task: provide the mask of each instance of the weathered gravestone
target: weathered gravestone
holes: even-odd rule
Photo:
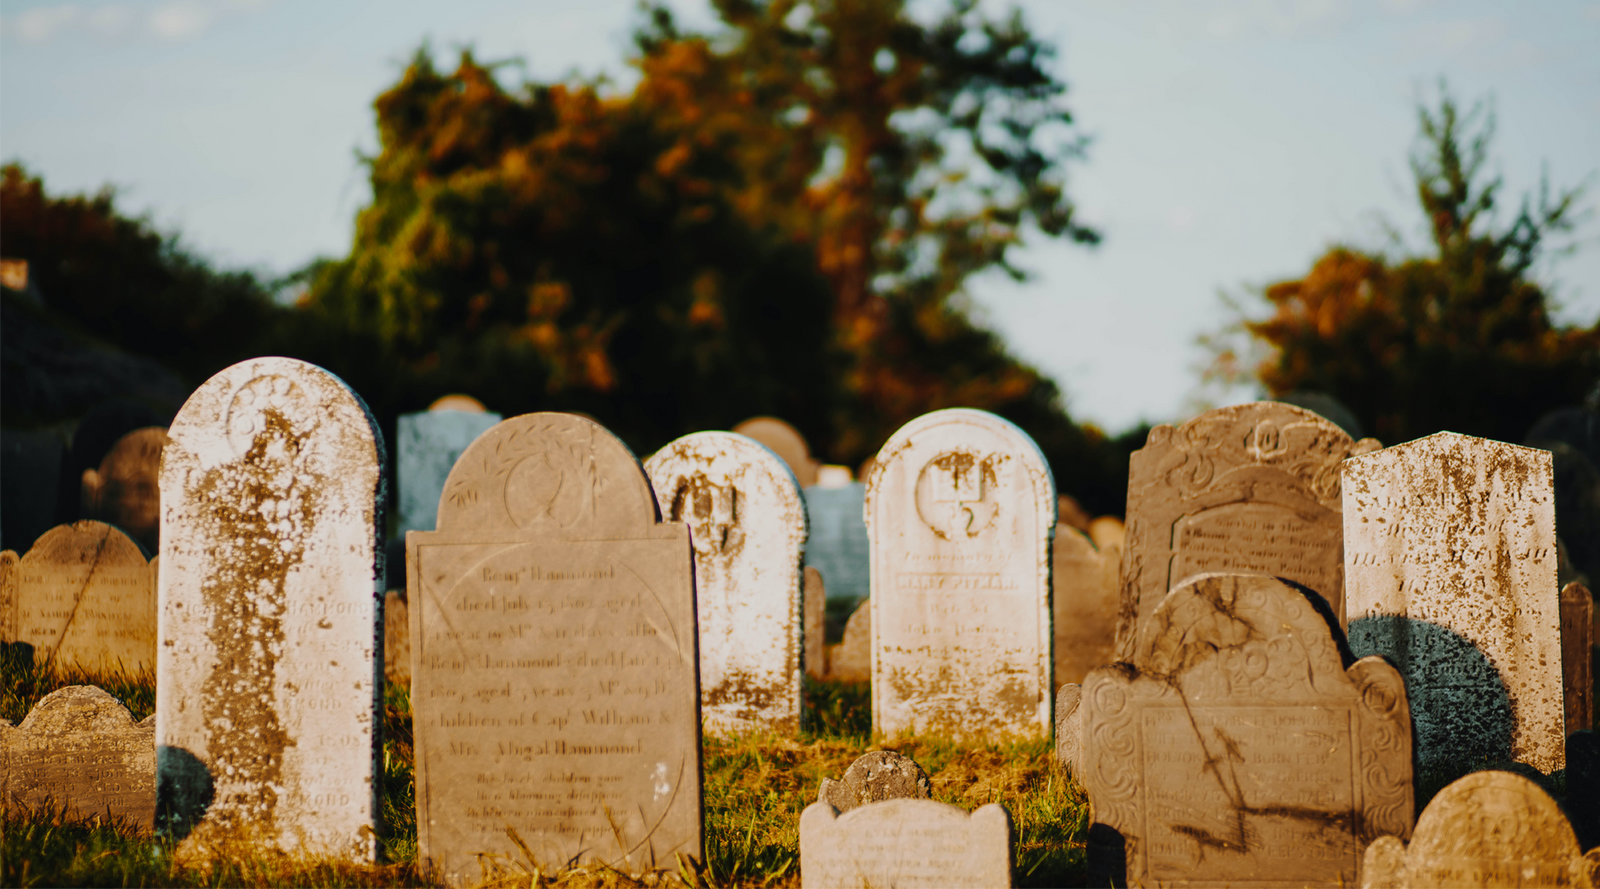
[[[1011,887],[1011,827],[1009,814],[998,804],[985,805],[970,814],[954,806],[927,799],[897,799],[860,806],[841,815],[828,803],[817,801],[806,808],[800,818],[800,875],[804,889],[875,889],[880,886],[906,889],[941,889],[948,886],[979,887]]]
[[[1120,549],[1100,550],[1081,532],[1063,524],[1057,524],[1052,556],[1052,566],[1055,682],[1059,685],[1066,683],[1081,683],[1090,669],[1113,662],[1118,609]]]
[[[826,593],[824,581],[821,574],[815,567],[805,567],[804,572],[804,613],[803,628],[805,649],[804,662],[806,674],[818,678],[823,678],[828,674],[825,641],[825,615]]]
[[[436,403],[437,407],[426,412],[399,415],[396,429],[396,467],[398,487],[398,534],[403,537],[409,530],[432,530],[446,478],[462,452],[482,433],[502,420],[499,414],[461,409],[467,404],[447,398]]]
[[[1515,759],[1547,773],[1563,767],[1564,703],[1550,452],[1450,433],[1440,433],[1348,461],[1343,467],[1346,588],[1351,646],[1359,655],[1385,654],[1402,670],[1411,699],[1421,768],[1473,761]]]
[[[81,507],[84,518],[103,521],[116,526],[153,553],[158,545],[160,510],[159,473],[161,454],[167,442],[167,430],[162,427],[146,427],[128,433],[120,438],[102,460],[98,469],[85,469],[81,478]]]
[[[198,388],[175,417],[161,465],[162,516],[157,701],[158,827],[182,839],[179,858],[204,861],[222,855],[275,851],[372,861],[375,854],[381,718],[382,566],[378,543],[383,497],[383,441],[364,403],[335,376],[313,365],[287,358],[261,358],[227,367]]]
[[[1600,855],[1584,857],[1572,829],[1555,801],[1530,779],[1504,770],[1471,773],[1442,789],[1421,814],[1409,844],[1394,836],[1381,836],[1366,849],[1361,886],[1371,889],[1404,889],[1408,887],[1590,887]]]
[[[1145,447],[1131,455],[1121,603],[1117,648],[1120,659],[1130,657],[1138,628],[1171,589],[1203,572],[1252,573],[1282,577],[1311,588],[1326,599],[1343,627],[1343,561],[1339,465],[1347,457],[1378,448],[1371,438],[1356,442],[1333,423],[1306,409],[1275,402],[1259,402],[1211,410],[1177,427],[1158,426],[1151,430]]]
[[[1405,687],[1398,672],[1379,657],[1351,663],[1340,632],[1320,597],[1281,580],[1253,575],[1208,574],[1192,579],[1168,595],[1143,625],[1133,662],[1095,669],[1083,685],[1082,781],[1092,801],[1096,825],[1091,829],[1090,884],[1103,886],[1108,878],[1131,885],[1349,886],[1357,880],[1363,847],[1381,834],[1409,835],[1413,814],[1411,740]]]
[[[820,570],[826,580],[829,595],[838,598],[866,598],[870,590],[870,546],[863,515],[866,486],[858,481],[830,488],[815,486],[803,489],[809,518],[809,528],[805,564]]]
[[[866,516],[872,547],[873,729],[891,735],[907,730],[964,738],[1050,736],[1053,709],[1050,544],[1055,524],[1056,494],[1049,467],[1030,436],[1009,422],[980,410],[948,409],[924,415],[898,430],[880,451],[868,485]]]
[[[0,779],[5,803],[40,806],[50,801],[80,818],[104,815],[123,818],[146,830],[153,825],[155,806],[155,770],[154,715],[136,723],[123,703],[95,686],[71,686],[52,692],[39,701],[17,728],[0,719]]]
[[[802,558],[807,528],[805,506],[792,472],[771,450],[754,440],[733,433],[714,431],[689,434],[668,444],[645,463],[664,520],[688,524],[695,557],[695,598],[698,617],[701,709],[704,730],[718,737],[764,729],[793,734],[799,730],[803,705],[804,647]]]
[[[1594,603],[1589,590],[1581,583],[1574,582],[1563,586],[1560,595],[1562,666],[1564,689],[1564,728],[1568,735],[1575,731],[1592,729],[1593,720],[1593,667]]]
[[[733,428],[732,432],[745,436],[761,443],[770,449],[787,464],[802,489],[812,487],[816,482],[820,463],[812,457],[807,442],[797,429],[785,421],[774,417],[755,417],[742,422]]]
[[[862,805],[894,799],[931,799],[931,783],[925,771],[912,758],[893,751],[872,751],[855,760],[839,781],[825,776],[819,785],[818,802],[827,803],[840,812],[846,812]]]
[[[451,885],[471,884],[479,877],[479,855],[509,857],[548,870],[591,859],[628,872],[677,867],[676,855],[702,856],[700,695],[697,686],[697,635],[689,527],[659,522],[649,480],[627,447],[598,424],[569,414],[537,413],[509,419],[484,434],[460,457],[446,484],[436,532],[411,532],[407,538],[413,649],[413,698],[419,853],[431,869]]]
[[[831,648],[828,657],[830,678],[850,682],[865,682],[871,680],[872,611],[870,598],[858,604],[846,623],[841,642]]]
[[[118,529],[102,522],[84,521],[51,529],[20,560],[10,551],[0,556],[16,567],[0,575],[0,604],[9,605],[9,611],[0,608],[0,639],[33,645],[35,662],[50,661],[59,666],[99,670],[154,671],[156,659],[156,616],[155,571],[137,545]]]

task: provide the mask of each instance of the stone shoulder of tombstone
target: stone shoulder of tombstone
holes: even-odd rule
[[[122,702],[96,686],[70,686],[52,692],[39,701],[18,726],[0,725],[0,762],[4,762],[3,795],[6,802],[36,806],[51,802],[82,818],[105,815],[122,818],[146,830],[153,826],[155,810],[155,768],[154,715],[136,723]]]
[[[1583,854],[1572,828],[1556,802],[1532,780],[1508,771],[1483,771],[1467,775],[1442,789],[1421,814],[1409,843],[1396,836],[1382,836],[1373,841],[1364,852],[1361,885],[1370,889],[1418,886],[1500,887],[1504,886],[1591,887],[1600,872],[1600,849]]]
[[[841,812],[846,812],[861,805],[893,799],[931,799],[931,782],[925,771],[912,758],[894,751],[874,751],[859,757],[846,771],[840,781],[824,777],[819,788],[818,801],[828,803]]]
[[[1093,803],[1098,836],[1120,836],[1124,858],[1098,859],[1126,873],[1091,874],[1091,879],[1125,879],[1129,885],[1176,881],[1278,885],[1347,885],[1357,880],[1361,849],[1379,834],[1409,835],[1412,815],[1411,732],[1405,685],[1392,665],[1377,657],[1351,662],[1341,634],[1318,596],[1279,579],[1254,575],[1205,574],[1171,592],[1142,626],[1133,661],[1092,670],[1082,689],[1081,779]]]
[[[1011,887],[1011,818],[1000,804],[987,804],[969,814],[956,806],[927,799],[896,799],[860,806],[842,814],[826,802],[811,803],[800,816],[800,876],[804,889],[860,889],[864,887],[929,886]]]

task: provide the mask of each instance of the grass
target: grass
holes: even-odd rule
[[[996,801],[1012,814],[1018,886],[1082,883],[1087,806],[1083,793],[1056,764],[1049,742],[967,745],[929,738],[873,739],[870,734],[870,691],[865,683],[811,682],[806,689],[810,724],[799,738],[762,735],[704,741],[705,861],[685,860],[676,873],[657,873],[639,880],[600,865],[581,866],[544,874],[527,862],[499,861],[486,866],[482,885],[494,887],[799,886],[798,821],[802,809],[815,799],[823,776],[840,777],[855,758],[873,749],[891,749],[913,757],[930,774],[935,798],[969,810]],[[78,818],[54,806],[5,808],[0,846],[0,886],[245,886],[429,886],[417,868],[411,713],[408,688],[390,683],[385,688],[380,866],[271,856],[213,862],[203,869],[175,863],[168,843],[133,824],[104,817]],[[0,688],[0,716],[17,724],[46,693],[68,685],[95,684],[121,699],[139,720],[154,711],[154,682],[148,675],[60,670],[17,656],[0,651],[5,680]]]

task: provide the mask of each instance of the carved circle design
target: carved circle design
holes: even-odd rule
[[[252,379],[237,389],[230,403],[225,422],[226,437],[235,454],[241,456],[248,452],[260,434],[266,431],[269,425],[269,415],[275,415],[288,423],[292,434],[300,437],[317,428],[321,420],[304,389],[296,382],[281,374],[266,374]]]
[[[583,518],[587,504],[583,467],[559,448],[550,448],[520,459],[508,474],[505,489],[505,506],[514,523],[522,529],[554,528],[569,529]]]
[[[926,463],[919,473],[915,488],[915,501],[919,517],[941,539],[957,542],[975,539],[994,526],[999,513],[998,478],[999,467],[1008,458],[1002,454],[981,455],[975,452],[958,450],[942,453]]]

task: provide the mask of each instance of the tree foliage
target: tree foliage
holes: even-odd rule
[[[1389,445],[1444,430],[1518,442],[1538,417],[1552,408],[1580,403],[1600,380],[1600,320],[1590,328],[1561,326],[1552,321],[1549,295],[1529,274],[1553,236],[1571,230],[1580,189],[1567,190],[1552,199],[1544,186],[1536,203],[1525,196],[1511,225],[1496,230],[1492,222],[1503,181],[1483,171],[1495,127],[1492,114],[1480,103],[1464,114],[1446,92],[1437,109],[1419,108],[1420,144],[1411,161],[1419,202],[1430,224],[1434,255],[1390,259],[1341,246],[1326,252],[1303,278],[1273,284],[1263,291],[1274,312],[1264,320],[1244,323],[1249,333],[1271,347],[1271,355],[1256,368],[1257,380],[1275,397],[1295,390],[1324,392],[1347,404],[1369,432]]]

